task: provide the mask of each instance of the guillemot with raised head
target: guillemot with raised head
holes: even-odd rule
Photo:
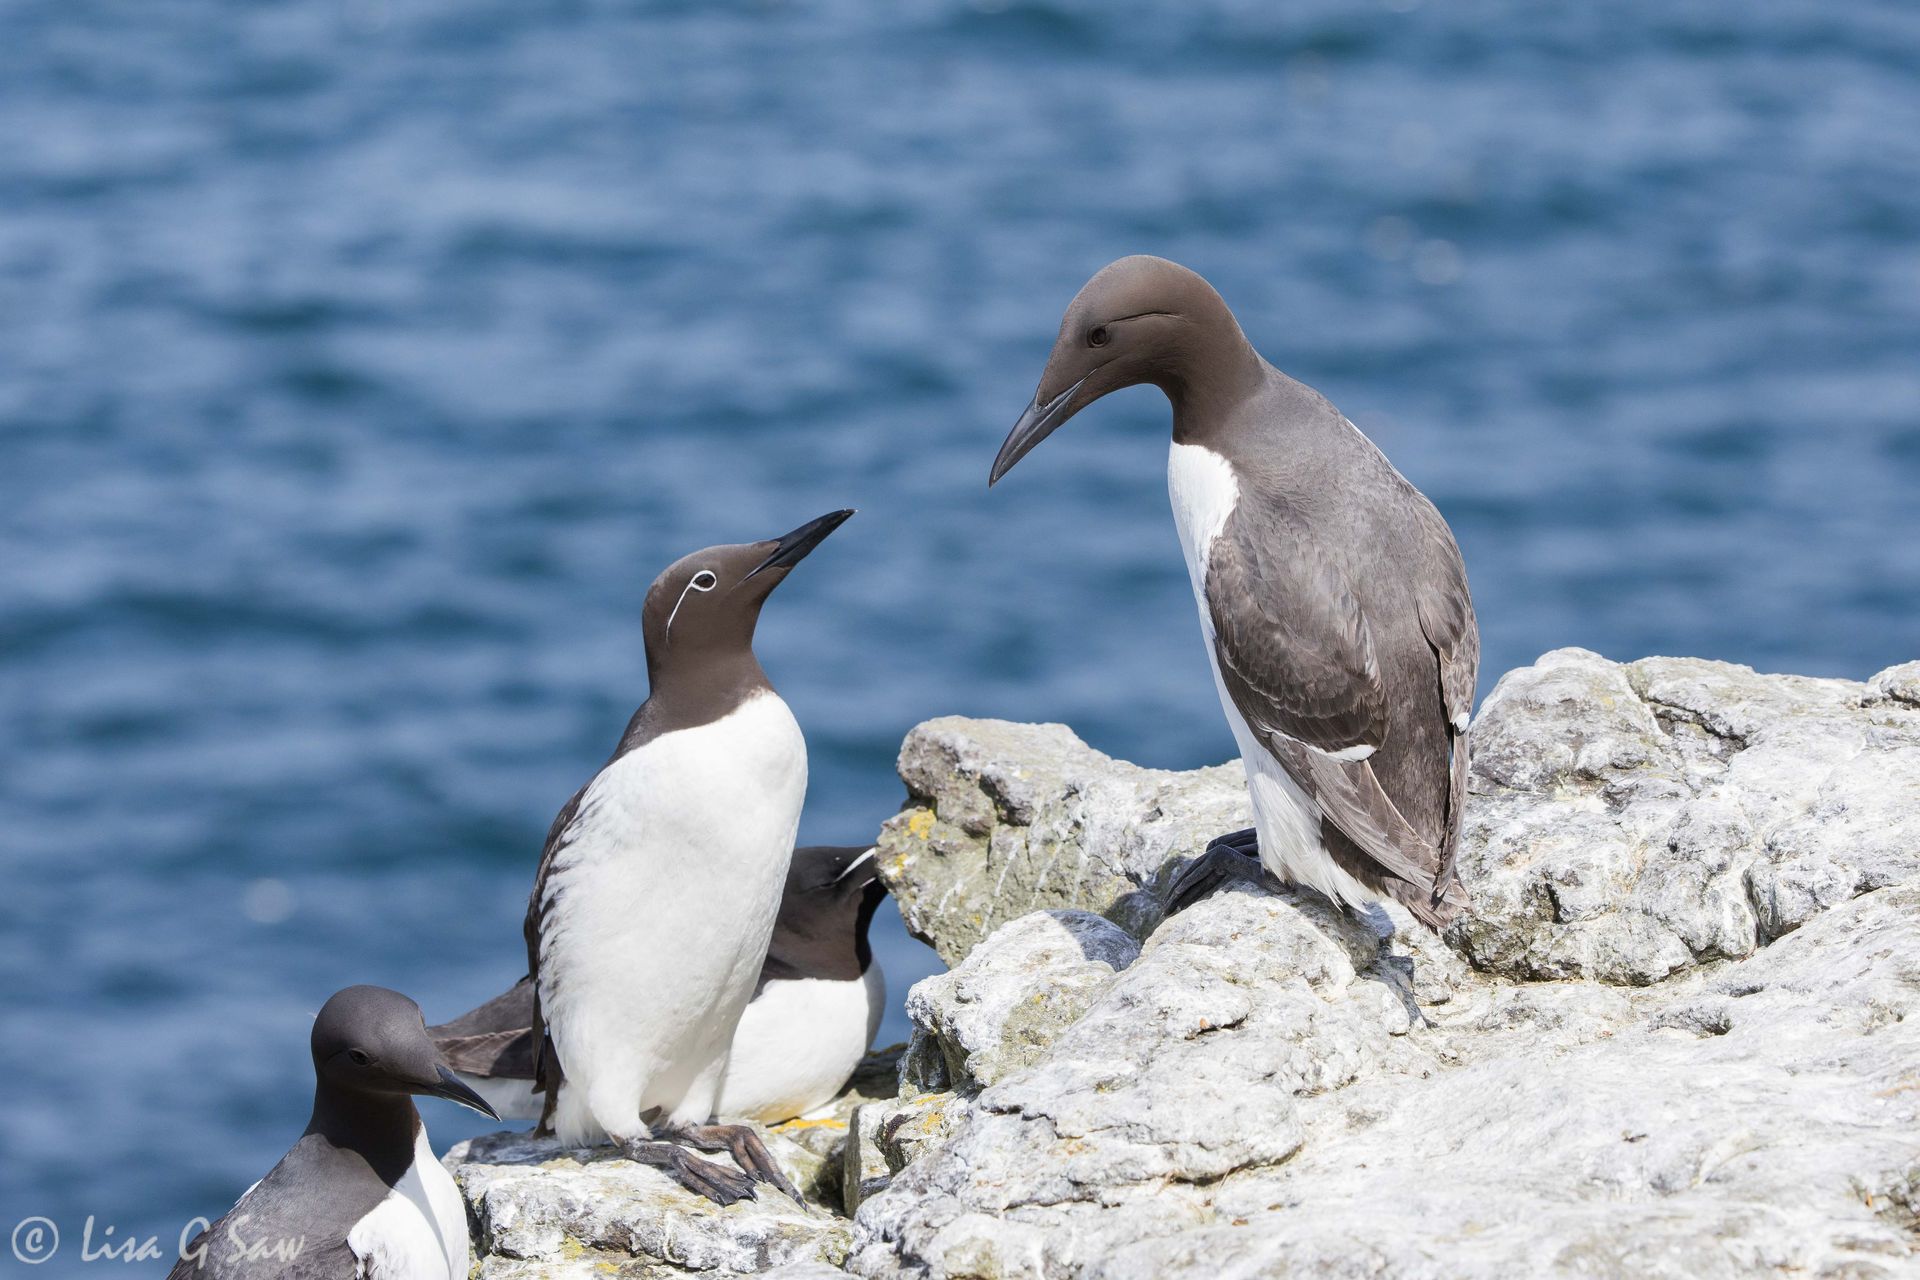
[[[853,513],[836,510],[771,541],[708,548],[678,560],[651,585],[643,608],[643,628],[650,689],[607,764],[566,803],[549,830],[523,928],[534,997],[535,1087],[544,1095],[542,1126],[572,1145],[612,1140],[632,1159],[659,1167],[689,1189],[725,1205],[752,1194],[757,1180],[799,1198],[752,1128],[716,1120],[733,1033],[757,985],[785,885],[807,781],[807,751],[798,724],[761,669],[751,645],[762,604],[790,570]],[[689,1149],[729,1152],[746,1174],[691,1155]]]

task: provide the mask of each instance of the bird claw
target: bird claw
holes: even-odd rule
[[[1238,880],[1264,883],[1264,872],[1258,857],[1257,833],[1251,828],[1218,837],[1210,842],[1205,852],[1181,868],[1175,876],[1167,896],[1166,916],[1171,916],[1187,908],[1230,880]]]
[[[771,1185],[801,1205],[806,1202],[771,1155],[760,1136],[752,1127],[742,1124],[713,1123],[676,1130],[674,1135],[703,1151],[726,1150],[741,1168],[754,1179]]]
[[[661,1169],[683,1187],[724,1207],[756,1196],[754,1180],[745,1174],[697,1157],[672,1141],[647,1139],[622,1142],[622,1151],[629,1159]]]

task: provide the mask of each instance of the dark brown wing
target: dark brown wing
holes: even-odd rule
[[[469,1075],[498,1078],[533,1079],[535,1048],[532,1028],[537,997],[532,977],[526,977],[499,996],[449,1022],[428,1027],[428,1031],[445,1060],[455,1070]]]
[[[589,782],[574,794],[556,816],[547,834],[535,883],[530,896],[522,931],[528,954],[528,981],[533,993],[529,1030],[532,1065],[533,1092],[545,1094],[541,1128],[548,1129],[565,1073],[545,1027],[539,1000],[541,934],[547,907],[547,883],[557,855],[567,844]]]
[[[1248,724],[1328,753],[1380,746],[1387,727],[1385,689],[1367,621],[1344,576],[1301,531],[1286,527],[1261,528],[1249,504],[1240,504],[1212,546],[1206,590],[1223,677],[1230,673],[1242,690],[1234,700]]]
[[[1466,800],[1469,764],[1468,728],[1473,708],[1480,651],[1478,629],[1463,561],[1456,542],[1438,511],[1422,501],[1422,555],[1417,602],[1422,630],[1438,659],[1441,698],[1450,741],[1449,790],[1441,864],[1435,887],[1436,903],[1457,884],[1458,839]]]
[[[1426,919],[1416,904],[1431,893],[1442,863],[1441,853],[1409,824],[1366,759],[1387,740],[1387,697],[1370,625],[1344,574],[1315,545],[1306,530],[1286,523],[1280,509],[1241,503],[1211,547],[1206,593],[1222,683],[1245,721],[1329,820],[1371,863],[1364,878],[1377,881]]]

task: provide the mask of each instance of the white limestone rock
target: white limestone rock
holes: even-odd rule
[[[1394,907],[1343,913],[1309,892],[1237,883],[1165,919],[1167,873],[1249,817],[1237,765],[1182,774],[1142,769],[1095,753],[1061,727],[940,719],[914,730],[900,756],[910,803],[883,833],[884,872],[912,926],[956,966],[914,988],[902,1096],[849,1099],[845,1135],[811,1139],[854,1222],[778,1202],[713,1211],[648,1169],[486,1138],[454,1162],[482,1232],[481,1276],[762,1274],[814,1280],[845,1270],[877,1280],[1207,1280],[1299,1276],[1410,1280],[1524,1277],[1920,1277],[1920,663],[1893,668],[1864,683],[1760,675],[1727,664],[1660,658],[1624,665],[1565,649],[1503,679],[1479,712],[1461,865],[1474,905],[1438,937]]]
[[[923,723],[910,732],[899,754],[899,772],[909,791],[908,805],[880,832],[882,874],[910,930],[954,966],[995,928],[1030,911],[1055,907],[1086,910],[1108,917],[1139,938],[1158,920],[1163,907],[1154,882],[1167,867],[1200,852],[1215,835],[1250,826],[1251,810],[1238,764],[1184,773],[1148,769],[1113,759],[1087,746],[1066,727],[947,717]]]
[[[620,1158],[611,1147],[577,1150],[526,1133],[499,1133],[457,1144],[444,1159],[467,1201],[476,1225],[476,1275],[483,1280],[608,1276],[653,1277],[694,1272],[716,1279],[762,1273],[777,1266],[801,1262],[839,1263],[849,1240],[846,1221],[821,1209],[799,1206],[768,1186],[756,1198],[722,1208],[682,1188],[661,1171]],[[798,1147],[770,1134],[767,1144],[793,1177],[807,1167]]]
[[[1472,728],[1472,794],[1462,835],[1460,864],[1474,907],[1447,931],[1447,940],[1479,967],[1521,978],[1584,978],[1643,985],[1715,960],[1738,959],[1858,893],[1911,879],[1920,868],[1920,708],[1848,681],[1757,675],[1747,668],[1701,660],[1653,658],[1622,666],[1581,650],[1560,650],[1504,677],[1480,709]],[[1901,685],[1883,672],[1886,689]]]
[[[1242,819],[1218,801],[1220,771],[1156,776],[1089,751],[1060,732],[941,720],[909,739],[913,800],[893,830],[897,872],[933,867],[916,926],[963,966],[915,991],[908,1086],[915,1115],[938,1114],[912,1144],[871,1143],[879,1177],[859,1202],[849,1269],[860,1276],[1132,1280],[1229,1277],[1920,1276],[1920,712],[1900,667],[1869,684],[1763,676],[1723,664],[1659,658],[1624,666],[1565,650],[1503,680],[1479,719],[1462,872],[1476,902],[1440,940],[1391,909],[1341,914],[1309,893],[1233,886],[1163,922],[1157,898],[1163,872]],[[1062,1001],[1082,1009],[1036,1038],[1003,1015],[1079,962],[1035,940],[1056,935],[1064,906],[1092,911],[1144,943],[1130,964],[1124,946]],[[1073,895],[1033,868],[1072,868]],[[1171,811],[1197,825],[1156,826]]]
[[[1141,947],[1130,935],[1103,918],[1082,910],[1031,913],[1000,927],[957,968],[915,984],[907,999],[908,1013],[917,1026],[903,1063],[902,1086],[907,1094],[957,1089],[975,1091],[1034,1061],[1138,955]]]

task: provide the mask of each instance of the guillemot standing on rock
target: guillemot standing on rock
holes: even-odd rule
[[[1181,873],[1170,898],[1174,909],[1200,895],[1253,850],[1271,873],[1348,904],[1390,894],[1430,928],[1442,925],[1467,901],[1453,868],[1467,775],[1467,737],[1479,655],[1477,627],[1460,552],[1444,519],[1361,432],[1320,394],[1274,369],[1251,347],[1226,303],[1200,275],[1163,259],[1136,255],[1097,272],[1070,303],[1035,396],[991,466],[990,485],[1077,411],[1111,391],[1147,382],[1162,388],[1174,407],[1168,488],[1221,702],[1240,749],[1256,819],[1254,830],[1224,837]]]
[[[443,1062],[413,1001],[395,991],[356,985],[334,994],[319,1011],[310,1038],[317,1087],[310,1126],[289,1152],[224,1215],[184,1248],[169,1280],[261,1280],[296,1276],[308,1280],[466,1280],[469,1264],[466,1211],[452,1178],[433,1155],[411,1095],[441,1096],[499,1119]]]
[[[651,585],[642,614],[650,696],[634,715],[609,762],[564,806],[549,830],[523,928],[532,983],[536,1089],[544,1095],[542,1126],[572,1145],[611,1139],[631,1159],[660,1167],[686,1187],[725,1205],[754,1193],[754,1178],[799,1197],[749,1126],[713,1123],[734,1031],[759,979],[786,880],[807,781],[806,748],[799,727],[755,659],[751,641],[762,604],[793,567],[853,513],[838,510],[773,541],[708,548],[677,561]],[[728,1151],[751,1177],[689,1154],[687,1147]]]
[[[870,1045],[884,1010],[885,978],[866,937],[873,913],[885,893],[872,846],[808,846],[795,849],[773,934],[755,992],[735,1030],[715,1113],[772,1123],[805,1115],[837,1096]],[[505,1119],[538,1120],[543,1107],[534,1089],[533,982],[524,977],[512,989],[454,1020],[428,1029],[455,1072]]]

